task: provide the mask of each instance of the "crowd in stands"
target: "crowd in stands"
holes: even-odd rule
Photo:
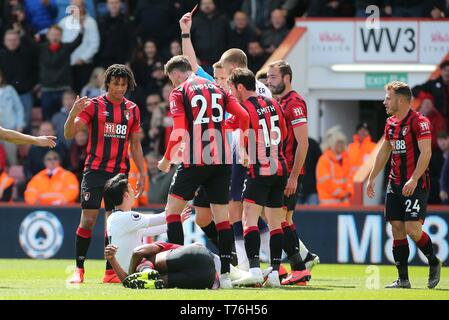
[[[138,87],[127,96],[140,107],[142,132],[141,139],[148,167],[147,196],[142,198],[140,205],[165,202],[174,169],[168,174],[157,171],[157,162],[164,152],[173,122],[168,113],[168,98],[173,87],[163,71],[164,63],[182,52],[178,20],[197,4],[197,0],[0,0],[0,110],[0,126],[37,135],[56,135],[59,141],[53,153],[44,148],[0,143],[0,201],[23,200],[31,204],[64,204],[78,201],[78,195],[72,189],[76,185],[69,172],[80,181],[86,156],[87,134],[80,132],[70,142],[64,139],[63,126],[77,95],[91,97],[103,94],[103,75],[106,68],[113,63],[127,64],[133,69]],[[247,52],[249,68],[256,73],[286,36],[293,25],[295,16],[344,17],[370,15],[364,9],[373,3],[379,7],[381,16],[442,18],[449,15],[449,1],[441,0],[426,1],[300,0],[201,0],[193,19],[191,36],[200,64],[212,74],[212,66],[226,49],[233,47],[239,48]],[[367,125],[362,124],[357,128],[353,143],[346,149],[346,138],[336,130],[330,132],[322,148],[311,138],[301,202],[309,204],[338,199],[338,203],[347,204],[352,195],[351,184],[353,174],[373,148]],[[442,77],[414,88],[413,94],[422,100],[421,110],[436,124],[434,150],[440,156],[434,156],[431,169],[435,176],[435,201],[448,201],[449,183],[448,137],[449,101],[449,64],[442,67]],[[70,176],[70,188],[61,188],[58,179],[66,179]],[[347,183],[328,183],[329,172],[335,175],[332,179],[340,181],[347,179]],[[63,189],[65,193],[55,197],[52,193]],[[46,188],[47,193],[36,192],[36,188]]]

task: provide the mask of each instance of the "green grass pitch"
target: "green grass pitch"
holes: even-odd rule
[[[0,300],[7,299],[79,299],[88,300],[113,299],[152,300],[163,299],[186,300],[221,300],[248,299],[252,300],[293,299],[385,299],[389,300],[438,299],[449,300],[449,270],[444,267],[442,273],[442,280],[436,289],[430,290],[426,288],[428,267],[410,267],[409,273],[413,289],[409,290],[385,290],[383,286],[396,278],[396,271],[394,266],[385,266],[371,267],[360,265],[317,265],[313,271],[313,279],[307,287],[290,287],[278,289],[264,289],[246,288],[227,290],[186,290],[176,289],[154,290],[135,290],[127,289],[118,284],[101,284],[105,261],[91,260],[86,261],[86,270],[85,283],[79,286],[66,285],[66,280],[73,269],[73,260],[14,260],[2,259],[0,263]],[[380,288],[375,288],[378,283]]]

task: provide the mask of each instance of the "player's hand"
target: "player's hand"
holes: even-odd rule
[[[366,189],[367,196],[371,199],[373,199],[375,196],[375,182],[370,180],[369,179]]]
[[[440,198],[442,201],[446,201],[449,197],[448,193],[445,191],[440,191]]]
[[[39,137],[35,137],[36,143],[35,141],[35,145],[42,147],[47,147],[54,148],[56,145],[56,141],[57,137],[53,136],[37,136]]]
[[[189,219],[191,215],[192,209],[191,207],[185,207],[181,214],[181,222],[183,222]]]
[[[297,189],[297,178],[291,177],[289,177],[285,188],[284,190],[284,194],[287,198],[288,197],[295,193]]]
[[[171,165],[169,160],[167,160],[164,156],[158,163],[158,169],[163,172],[168,173],[170,170]]]
[[[76,100],[70,112],[71,115],[75,117],[79,115],[84,108],[86,108],[91,102],[91,100],[87,97],[85,96],[81,98],[80,99],[78,95],[76,99]]]
[[[142,195],[144,191],[145,183],[145,176],[141,174],[140,174],[137,182],[136,189],[137,187],[137,192],[135,196],[136,199]]]
[[[402,192],[403,196],[408,197],[410,197],[414,192],[417,186],[417,181],[414,179],[412,178],[407,181],[407,182],[404,186]]]
[[[118,247],[114,246],[116,245],[109,244],[109,245],[105,247],[104,254],[106,260],[110,260],[115,257],[115,256],[117,252]]]
[[[182,33],[190,33],[191,28],[192,24],[192,15],[189,11],[188,13],[184,14],[180,20],[179,19],[180,28]]]
[[[239,153],[239,160],[240,164],[246,168],[248,168],[250,166],[250,162],[249,157],[245,149],[246,148],[240,148]]]

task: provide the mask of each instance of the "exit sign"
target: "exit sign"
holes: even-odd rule
[[[366,73],[365,76],[365,87],[368,88],[375,89],[382,88],[388,83],[392,81],[397,81],[408,82],[408,74],[406,73]]]

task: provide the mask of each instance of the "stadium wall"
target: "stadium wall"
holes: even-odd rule
[[[300,236],[303,241],[311,250],[319,255],[322,263],[390,264],[393,262],[391,252],[391,228],[387,227],[383,217],[383,207],[379,206],[369,207],[354,207],[340,208],[304,207],[298,206],[294,218]],[[72,259],[74,255],[75,241],[75,232],[79,222],[79,210],[77,206],[61,208],[56,207],[0,206],[1,215],[0,236],[0,258]],[[449,263],[449,207],[430,207],[424,227],[425,231],[429,233],[436,247],[439,258]],[[88,258],[93,259],[103,259],[103,235],[104,215],[100,214],[94,231]],[[195,219],[193,215],[184,225],[186,239],[185,243],[200,242],[207,244],[200,228],[194,223]],[[410,258],[411,264],[422,264],[426,258],[417,250],[414,244],[410,242]],[[138,210],[144,213],[155,213],[163,211],[163,206],[158,205],[150,208]],[[166,235],[161,235],[158,240],[166,241]]]

